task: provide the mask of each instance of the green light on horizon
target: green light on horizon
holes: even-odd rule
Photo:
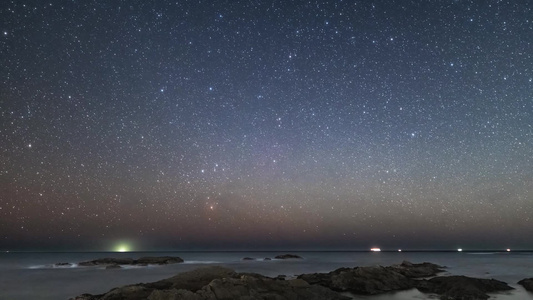
[[[127,252],[131,251],[131,246],[125,243],[121,243],[117,245],[116,245],[114,249],[115,252]]]

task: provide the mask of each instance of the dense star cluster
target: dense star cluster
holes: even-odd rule
[[[524,238],[533,234],[533,7],[532,1],[365,1],[200,1],[12,1],[0,5],[0,249],[109,249],[116,241],[129,241],[139,249],[240,249],[247,248],[364,249],[374,246],[418,249],[479,248],[533,248],[532,240]]]

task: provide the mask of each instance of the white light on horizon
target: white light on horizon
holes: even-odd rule
[[[402,249],[398,249],[398,252],[402,252]]]
[[[375,252],[379,252],[382,250],[379,248],[371,248],[370,251]]]
[[[464,249],[460,248],[456,250],[459,252],[462,252],[463,250]]]
[[[506,251],[509,252],[512,250],[509,248],[507,248]]]

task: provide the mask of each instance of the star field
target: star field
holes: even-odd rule
[[[533,235],[533,4],[527,1],[79,1],[3,1],[0,10],[0,249],[77,249],[106,250],[118,241],[130,241],[138,250],[177,249],[255,249],[278,248],[321,249],[366,249],[373,246],[419,249],[488,248],[533,248],[532,242],[524,237]]]

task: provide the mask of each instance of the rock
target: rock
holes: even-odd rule
[[[67,262],[62,262],[54,264],[54,266],[62,267],[71,266],[72,266],[72,264]]]
[[[283,254],[285,255],[281,255],[275,256],[275,259],[301,259],[303,258],[297,255],[291,254]]]
[[[134,260],[130,258],[102,258],[94,260],[91,261],[81,262],[77,265],[82,266],[88,266],[107,265],[117,264],[120,265],[130,265],[134,263]]]
[[[443,268],[445,267],[427,262],[416,264],[407,261],[403,261],[400,265],[393,265],[389,267],[395,271],[407,277],[412,278],[421,278],[434,276],[441,272],[444,272]]]
[[[107,265],[105,269],[121,269],[122,267],[120,265],[116,264],[111,264],[113,265]]]
[[[208,285],[212,280],[221,278],[237,276],[237,273],[231,269],[217,266],[213,266],[211,267],[201,268],[181,273],[175,276],[152,283],[146,284],[155,289],[169,289],[173,288],[178,289],[183,289],[195,292],[199,290],[206,285]]]
[[[181,290],[174,289],[170,289],[172,290],[154,290],[150,295],[147,300],[202,300],[203,298],[195,293],[186,290],[180,289]]]
[[[345,292],[350,292],[358,294],[372,295],[394,291],[410,289],[415,286],[413,280],[389,268],[379,266],[377,267],[367,267],[345,268],[338,269],[327,274],[321,273],[299,275],[298,278],[305,280],[310,284],[318,284],[329,288],[336,291]]]
[[[244,261],[251,261],[256,259],[249,257],[245,257],[241,259]]]
[[[484,300],[489,298],[488,293],[492,293],[502,291],[512,290],[513,288],[509,286],[505,283],[494,279],[482,279],[463,276],[444,276],[440,277],[436,277],[428,280],[422,280],[417,282],[417,287],[421,292],[428,293],[435,293],[441,295],[441,299],[480,300]]]
[[[80,295],[70,299],[68,300],[91,300],[95,299],[93,295],[89,294],[84,294]]]
[[[143,257],[138,259],[134,261],[134,264],[142,265],[155,264],[161,265],[165,264],[169,264],[182,263],[183,261],[184,260],[179,257],[175,257],[166,256],[162,257]]]
[[[210,284],[197,293],[204,299],[230,300],[235,299],[248,299],[252,300],[269,299],[277,300],[290,299],[297,299],[320,300],[324,299],[337,300],[346,300],[350,299],[324,287],[318,286],[310,286],[307,282],[298,279],[289,281],[283,281],[275,280],[255,274],[254,276],[243,275],[239,278],[226,278],[213,280]]]
[[[152,283],[131,285],[113,289],[107,293],[99,295],[82,294],[72,300],[117,300],[121,299],[136,300],[144,299],[153,300],[229,300],[233,299],[252,300],[268,300],[299,299],[320,300],[324,299],[339,300],[346,300],[351,299],[335,292],[325,287],[309,285],[306,281],[300,279],[290,280],[278,280],[257,274],[239,274],[230,269],[219,267],[208,267],[179,274],[173,277]]]
[[[435,276],[437,273],[442,272],[441,266],[429,263],[415,264],[408,262],[404,262],[401,264],[388,267],[369,267],[341,268],[326,274],[324,273],[306,274],[297,276],[311,284],[319,284],[336,291],[349,292],[358,294],[371,295],[414,288],[417,285],[413,278]]]
[[[420,277],[433,276],[435,272],[440,272],[442,267],[430,263],[414,264],[407,262],[401,264],[385,267],[378,266],[372,267],[341,268],[328,273],[302,274],[296,279],[287,280],[282,276],[271,278],[252,273],[237,273],[231,269],[215,266],[188,271],[166,279],[150,283],[129,285],[113,289],[102,295],[83,294],[71,299],[76,300],[117,300],[121,299],[136,300],[144,299],[155,300],[174,300],[178,299],[193,300],[222,300],[226,299],[255,300],[261,300],[308,299],[312,300],[327,299],[340,300],[349,299],[338,292],[372,295],[413,288],[417,288],[422,292],[440,294],[442,299],[455,300],[484,300],[489,298],[488,293],[513,289],[503,282],[492,279],[480,279],[461,276],[436,277],[429,279],[413,279]],[[525,286],[533,282],[533,277],[518,282]]]
[[[521,285],[528,291],[533,292],[533,278],[529,278],[518,281],[520,282],[517,283]]]
[[[264,261],[271,261],[271,258],[264,258]]]
[[[145,266],[149,264],[155,264],[159,265],[168,264],[181,263],[184,261],[179,257],[173,257],[165,256],[163,257],[143,257],[136,260],[129,258],[103,258],[90,261],[82,262],[79,263],[79,266],[86,266],[109,265],[134,265]]]

